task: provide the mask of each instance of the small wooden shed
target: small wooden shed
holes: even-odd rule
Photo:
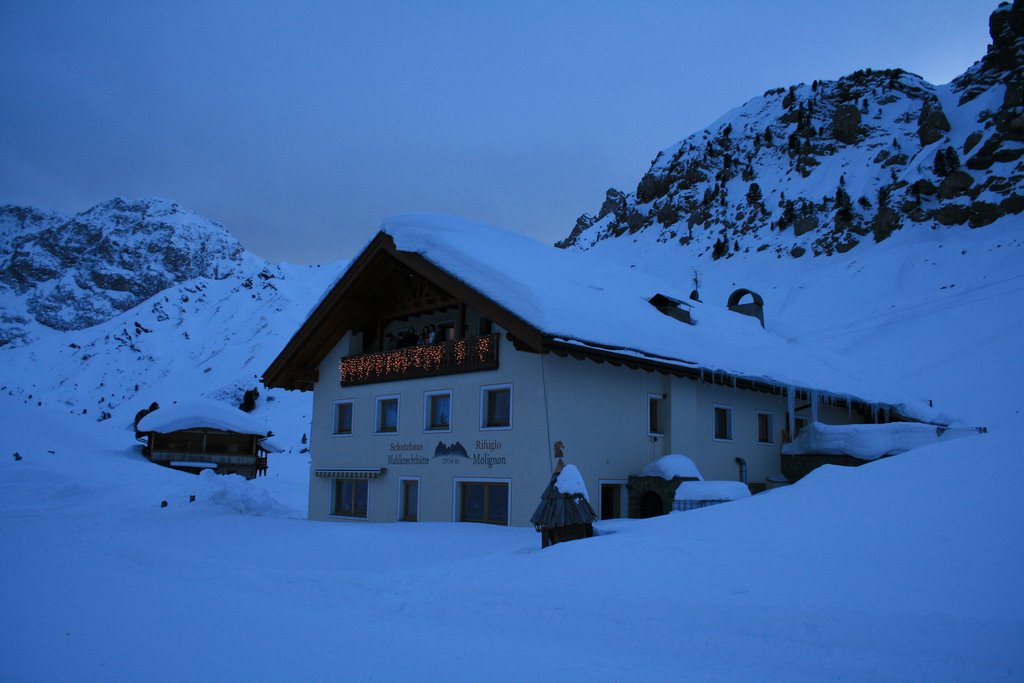
[[[194,400],[156,409],[141,419],[136,428],[145,441],[144,454],[153,463],[196,474],[207,468],[219,474],[239,474],[249,479],[264,475],[268,468],[267,453],[282,451],[270,439],[267,427],[254,417],[234,407],[208,400]]]
[[[564,465],[560,459],[550,482],[542,494],[540,503],[531,517],[531,522],[537,531],[541,533],[542,548],[561,542],[569,541],[593,536],[593,522],[598,518],[588,501],[587,493],[578,469],[572,465]]]

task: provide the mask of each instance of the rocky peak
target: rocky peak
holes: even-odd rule
[[[620,238],[686,245],[694,254],[720,258],[742,251],[774,250],[779,256],[844,252],[866,239],[885,240],[893,231],[915,225],[983,227],[1005,215],[1024,212],[1024,176],[1019,159],[1024,155],[1021,50],[1022,0],[999,7],[990,23],[994,43],[987,55],[951,84],[936,86],[900,69],[861,70],[835,81],[817,81],[771,90],[753,99],[719,122],[658,153],[632,194],[610,189],[597,215],[583,214],[560,247],[587,249],[604,240]]]
[[[961,94],[960,104],[967,103],[992,86],[998,83],[1004,83],[1019,88],[1024,80],[1024,1],[1015,0],[1012,4],[1004,1],[991,15],[989,21],[989,32],[992,42],[989,46],[985,55],[963,74],[954,80],[955,87]]]
[[[17,206],[0,207],[0,293],[6,302],[0,322],[0,344],[24,338],[24,327],[33,321],[58,330],[81,329],[106,320],[172,285],[199,277],[222,279],[236,270],[246,255],[240,243],[218,224],[185,209],[175,202],[159,199],[128,200],[116,198],[69,217]]]

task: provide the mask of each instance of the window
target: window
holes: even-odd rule
[[[456,337],[455,329],[456,325],[454,321],[447,321],[439,324],[436,327],[439,332],[438,337],[438,341],[450,341],[455,339]]]
[[[795,432],[794,437],[799,435],[802,430],[808,426],[809,422],[808,418],[797,417],[795,420]]]
[[[348,400],[346,401],[339,401],[334,403],[334,424],[333,435],[352,435],[353,423],[353,401]]]
[[[481,391],[481,429],[511,429],[511,385],[483,387]]]
[[[460,485],[460,512],[459,519],[463,522],[475,522],[502,525],[508,525],[509,503],[509,484],[504,482],[492,482],[462,481]]]
[[[390,396],[377,398],[376,433],[398,433],[399,407],[399,398],[396,396]]]
[[[400,506],[399,519],[402,521],[418,521],[418,511],[419,507],[418,498],[419,479],[400,479]]]
[[[651,435],[659,435],[663,433],[663,425],[664,421],[663,416],[664,402],[664,398],[662,394],[648,394],[648,418],[649,428],[648,433]]]
[[[757,439],[759,444],[774,444],[774,419],[773,414],[765,412],[757,411]]]
[[[714,405],[713,409],[714,415],[714,440],[722,440],[731,441],[733,437],[732,414],[732,409],[730,406],[718,405]]]
[[[424,431],[451,431],[451,391],[443,392],[433,392],[425,394],[424,403]]]
[[[332,511],[332,515],[341,516],[367,518],[368,504],[368,481],[355,479],[335,479],[334,500]]]

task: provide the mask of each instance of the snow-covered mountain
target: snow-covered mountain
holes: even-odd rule
[[[117,198],[70,218],[9,205],[0,211],[0,309],[5,337],[0,391],[25,404],[51,408],[91,423],[112,421],[119,429],[130,425],[136,413],[154,401],[163,404],[201,396],[238,406],[246,389],[258,388],[261,374],[343,264],[316,266],[273,264],[244,251],[239,242],[221,226],[166,200],[126,201]],[[258,413],[277,399],[278,419],[268,419],[268,427],[282,435],[282,442],[296,450],[309,420],[305,397],[276,392],[261,397]]]
[[[896,231],[951,226],[979,228],[1024,211],[1024,3],[1018,0],[997,9],[990,17],[991,46],[984,57],[951,83],[937,86],[902,70],[862,70],[835,81],[818,81],[770,90],[728,113],[708,127],[659,152],[632,194],[610,188],[597,215],[583,214],[560,247],[587,249],[604,240],[636,240],[685,246],[685,255],[721,258],[740,252],[770,251],[776,255],[829,254],[848,251],[863,241],[883,241]]]
[[[160,199],[128,200],[115,198],[70,217],[15,205],[0,208],[0,344],[24,343],[38,337],[39,326],[59,330],[77,330],[103,322],[176,284],[198,278],[223,279],[231,276],[248,277],[269,266],[265,261],[245,252],[241,244],[221,225],[185,209],[176,203]]]

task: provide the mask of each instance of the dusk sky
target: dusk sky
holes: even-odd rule
[[[0,202],[73,213],[114,197],[166,197],[225,225],[250,250],[273,261],[320,263],[353,256],[385,217],[407,211],[440,211],[500,225],[551,243],[567,235],[580,213],[597,211],[609,186],[632,192],[655,154],[769,88],[842,76],[860,68],[905,68],[936,84],[950,81],[984,54],[994,0],[831,0],[676,2],[133,2],[0,1]]]

